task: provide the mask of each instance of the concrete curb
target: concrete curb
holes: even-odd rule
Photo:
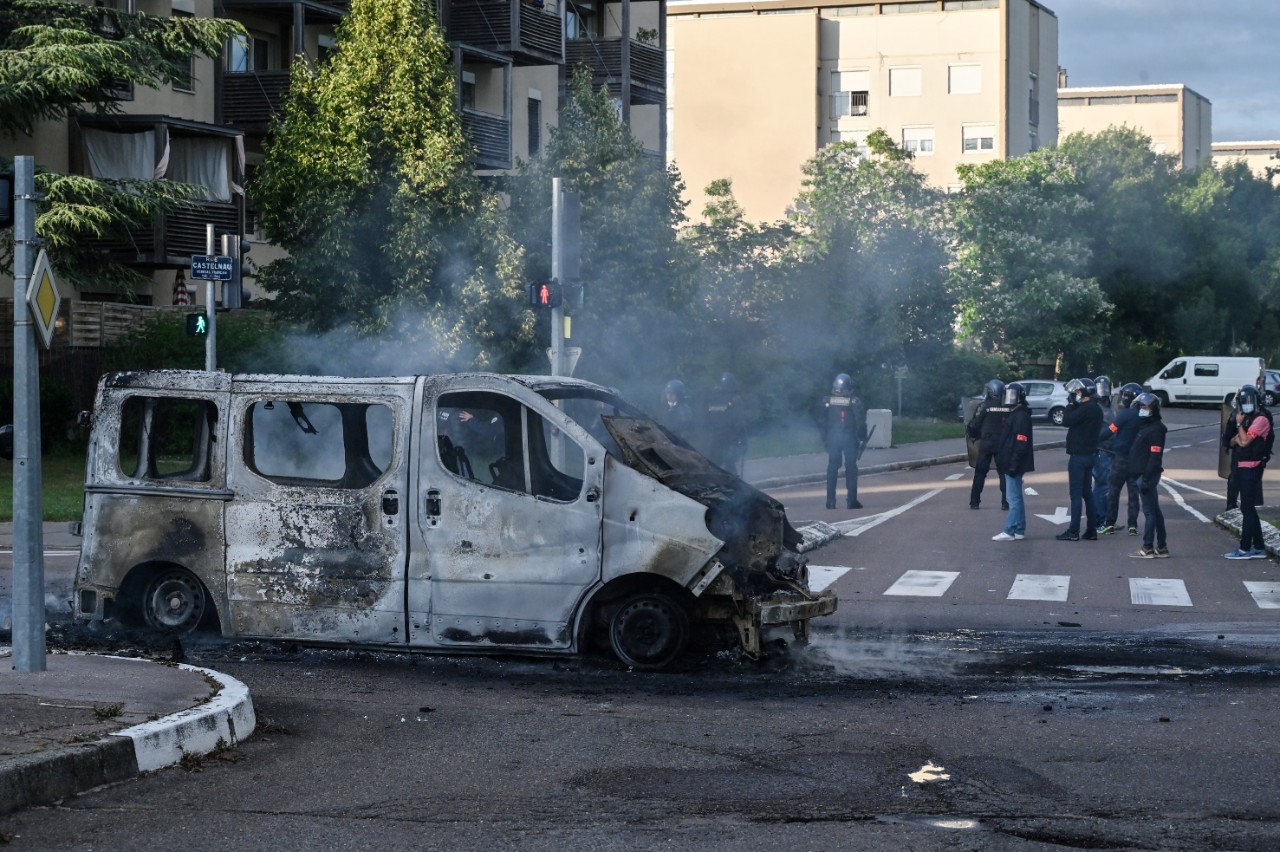
[[[210,669],[181,665],[181,669],[196,672],[219,686],[219,690],[207,703],[116,732],[96,741],[49,749],[7,761],[0,769],[0,815],[26,808],[51,804],[95,788],[138,778],[141,774],[177,764],[187,757],[204,755],[233,746],[251,735],[257,724],[248,688],[240,681]],[[152,661],[113,657],[143,664],[158,665]]]
[[[147,722],[116,732],[111,736],[128,738],[132,743],[139,773],[152,771],[176,764],[188,756],[198,756],[231,747],[251,735],[257,724],[248,688],[240,681],[210,669],[180,664],[180,669],[196,672],[221,686],[218,692],[208,703],[151,722]]]
[[[1224,511],[1214,518],[1215,523],[1239,537],[1242,526],[1242,514],[1239,508]],[[1264,548],[1273,556],[1280,556],[1280,530],[1265,520],[1260,520],[1264,542]]]

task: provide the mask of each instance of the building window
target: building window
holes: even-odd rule
[[[528,136],[527,152],[529,157],[534,157],[539,154],[541,141],[541,94],[531,90],[527,102]]]
[[[1059,98],[1058,103],[1059,107],[1068,107],[1083,106],[1087,105],[1087,99],[1083,97],[1068,97],[1066,98]]]
[[[868,70],[838,71],[831,73],[831,119],[836,120],[845,116],[863,117],[868,115],[868,100],[870,76]]]
[[[989,124],[964,125],[962,130],[963,138],[963,150],[965,154],[973,153],[994,152],[994,142],[995,124]]]
[[[834,129],[830,131],[829,144],[844,143],[853,143],[856,147],[858,155],[865,158],[870,156],[870,151],[866,143],[868,131],[860,131],[838,130]]]
[[[318,36],[317,55],[317,60],[321,62],[326,62],[336,53],[337,49],[336,37],[325,35]]]
[[[565,37],[570,39],[587,38],[598,35],[597,24],[597,17],[594,2],[581,2],[581,0],[570,0],[566,7],[565,24]]]
[[[917,66],[889,68],[889,96],[919,96],[921,92],[921,68]]]
[[[269,70],[271,66],[271,45],[268,39],[260,35],[250,34],[249,35],[233,37],[228,45],[226,70],[230,73],[245,73]]]
[[[922,13],[931,12],[936,10],[936,3],[932,2],[909,2],[905,3],[882,3],[881,8],[881,14],[901,14]]]
[[[1038,131],[1033,127],[1029,132],[1029,151],[1033,152],[1039,149],[1039,144]]]
[[[474,72],[468,71],[462,71],[460,92],[462,109],[475,109],[476,103],[476,76]]]
[[[944,0],[943,5],[943,11],[957,11],[999,8],[1000,0]]]
[[[820,10],[821,17],[826,18],[853,16],[867,16],[875,13],[875,6],[845,6],[843,7],[825,7]]]
[[[186,93],[194,93],[194,56],[190,56],[180,74],[176,75],[172,83],[172,88],[176,91]],[[189,18],[194,17],[194,3],[189,0],[172,0],[171,15],[175,18]]]
[[[934,152],[934,129],[931,125],[927,127],[904,127],[902,131],[902,147],[908,152],[918,156],[931,156]]]
[[[981,94],[982,84],[981,65],[971,64],[973,65],[950,65],[948,71],[948,90],[950,94]]]
[[[1177,102],[1178,98],[1176,94],[1159,94],[1155,95],[1137,95],[1135,99],[1137,103],[1141,104],[1146,103],[1170,103]]]
[[[1099,105],[1124,105],[1131,104],[1133,100],[1132,96],[1124,95],[1126,96],[1106,96],[1092,97],[1088,99],[1090,106]]]

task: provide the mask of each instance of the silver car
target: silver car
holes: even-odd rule
[[[1054,426],[1061,426],[1063,418],[1069,399],[1064,383],[1046,380],[1018,380],[1027,390],[1027,402],[1031,410],[1032,419],[1048,419]],[[964,400],[962,399],[957,408],[957,416],[961,421],[965,420]],[[982,395],[976,395],[969,398],[973,400],[982,400]]]

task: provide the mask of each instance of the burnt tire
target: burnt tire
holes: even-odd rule
[[[145,623],[152,628],[180,634],[188,633],[196,629],[204,618],[207,604],[205,589],[199,580],[187,569],[176,567],[170,567],[157,572],[146,585],[141,602],[142,613]]]
[[[644,593],[628,598],[614,612],[608,623],[608,632],[611,648],[619,660],[632,669],[655,670],[664,668],[679,658],[688,647],[690,630],[688,614],[682,607],[668,596],[658,593]]]

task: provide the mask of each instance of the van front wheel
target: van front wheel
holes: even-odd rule
[[[205,590],[199,580],[184,568],[171,567],[163,570],[155,575],[147,585],[142,600],[143,615],[147,625],[155,629],[185,634],[195,629],[204,617],[206,602]]]
[[[689,641],[689,622],[687,613],[672,599],[660,593],[644,593],[628,598],[617,608],[609,622],[610,644],[616,656],[630,668],[652,670],[664,668],[680,657],[686,649]]]

